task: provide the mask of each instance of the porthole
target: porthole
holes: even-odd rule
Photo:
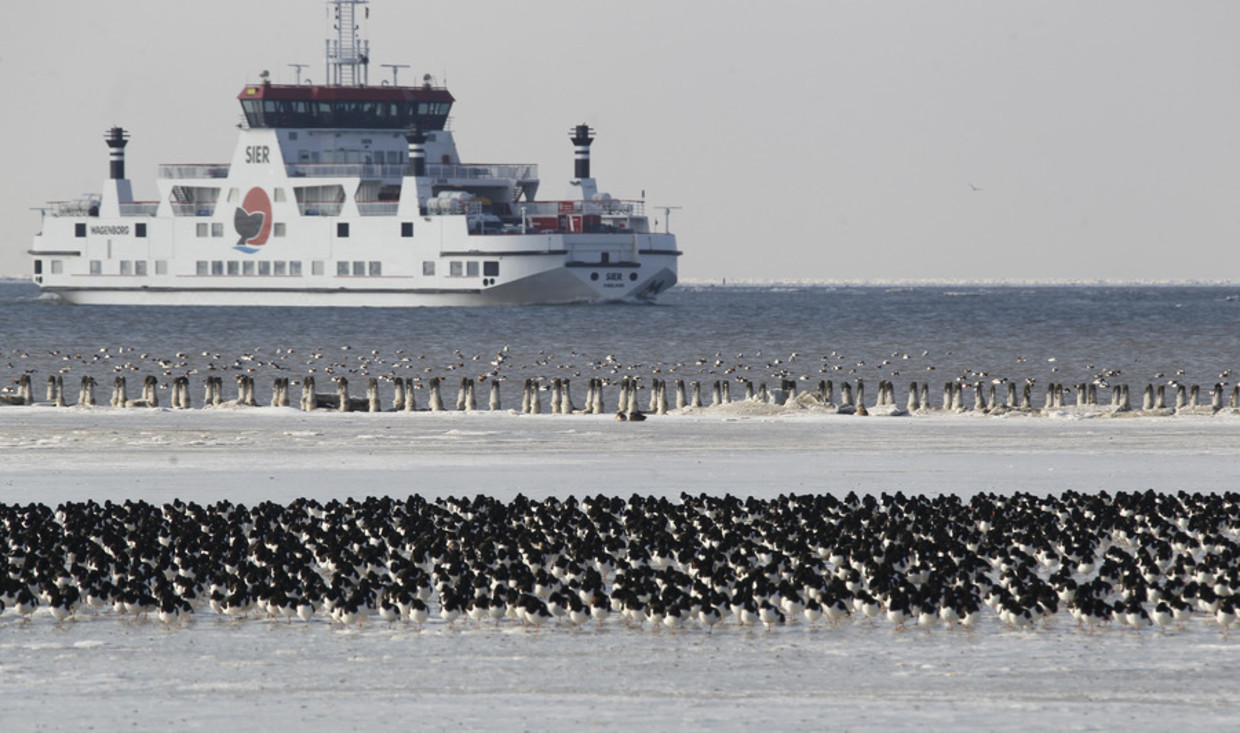
[[[635,281],[638,279],[638,275],[636,272],[632,272],[629,276],[630,281]]]
[[[597,281],[599,278],[599,273],[597,272],[592,272],[589,278],[593,281]]]

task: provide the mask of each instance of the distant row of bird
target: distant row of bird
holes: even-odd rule
[[[764,499],[682,494],[677,500],[641,496],[532,499],[386,497],[279,504],[103,502],[0,505],[0,615],[27,625],[45,617],[58,624],[95,615],[181,627],[190,617],[214,617],[221,622],[310,623],[344,628],[371,625],[524,627],[531,630],[619,625],[665,632],[733,626],[761,628],[853,624],[969,631],[984,623],[1030,632],[1058,624],[1081,629],[1212,626],[1227,635],[1240,596],[1240,495],[1145,492],[1032,496],[782,495]]]
[[[620,419],[640,419],[646,415],[740,402],[760,403],[849,414],[911,415],[932,410],[997,414],[1075,409],[1096,413],[1150,415],[1240,413],[1240,384],[1229,389],[1219,382],[1207,390],[1188,384],[1146,384],[1138,407],[1126,384],[1115,385],[1050,383],[1035,396],[1035,380],[978,382],[968,385],[960,381],[945,382],[938,405],[933,404],[929,382],[910,382],[901,405],[894,382],[880,379],[875,402],[867,404],[864,381],[817,381],[779,380],[772,385],[741,378],[706,382],[625,376],[615,381],[599,377],[588,378],[584,404],[575,404],[570,378],[525,378],[521,384],[521,413],[596,414],[610,412],[604,390],[615,387],[615,412]],[[292,387],[299,385],[301,410],[369,411],[441,411],[449,409],[443,395],[447,383],[441,378],[367,378],[365,396],[351,396],[347,377],[333,377],[334,391],[318,392],[313,374],[296,381],[288,377],[274,377],[268,404],[278,407],[289,407]],[[195,406],[189,376],[174,377],[168,384],[153,376],[143,377],[140,395],[131,399],[126,376],[115,376],[107,404],[113,407],[161,407],[187,409]],[[62,375],[51,375],[46,380],[46,400],[36,401],[32,376],[23,373],[12,391],[0,393],[0,405],[98,406],[96,378],[81,376],[76,398],[67,392]],[[200,407],[258,406],[254,378],[240,373],[230,380],[236,385],[233,396],[226,395],[223,376],[204,376]],[[480,410],[479,386],[488,390],[486,410],[503,411],[502,381],[460,376],[455,402],[456,411]],[[380,384],[390,383],[389,397],[382,396]]]

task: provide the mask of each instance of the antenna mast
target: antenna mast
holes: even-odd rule
[[[368,40],[359,39],[356,6],[368,4],[368,0],[327,0],[327,4],[334,6],[334,17],[333,21],[336,38],[326,39],[326,59],[328,83],[331,86],[366,86],[368,82],[369,46]],[[364,17],[368,17],[369,12],[367,7],[364,11]]]

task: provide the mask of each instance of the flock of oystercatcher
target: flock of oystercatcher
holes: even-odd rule
[[[0,505],[0,619],[29,625],[47,617],[57,625],[96,616],[179,628],[192,618],[212,617],[221,623],[301,623],[340,628],[399,623],[447,629],[465,626],[579,629],[620,625],[660,632],[737,627],[887,625],[896,629],[973,629],[984,623],[1027,632],[1067,624],[1087,632],[1109,627],[1136,632],[1208,623],[1225,635],[1235,620],[1240,580],[1240,494],[1145,493],[937,496],[783,495],[767,500],[682,494],[678,501],[644,496],[529,499],[389,497],[276,504],[103,502]]]

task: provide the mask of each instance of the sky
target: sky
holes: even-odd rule
[[[372,85],[390,76],[380,63],[408,64],[402,83],[431,73],[457,98],[450,124],[467,163],[539,163],[542,199],[565,197],[573,168],[568,128],[583,121],[597,129],[591,168],[602,189],[619,198],[645,197],[663,229],[663,206],[676,206],[670,228],[678,237],[682,280],[942,281],[1240,281],[1240,143],[1238,2],[1124,0],[907,2],[630,0],[621,4],[569,0],[417,2],[374,0],[364,29],[371,41]],[[0,86],[11,101],[1,119],[11,162],[0,168],[0,275],[28,274],[30,241],[41,225],[37,206],[99,190],[108,169],[104,130],[117,124],[131,131],[126,168],[138,200],[154,200],[157,164],[226,162],[231,157],[241,112],[235,96],[265,68],[277,84],[295,80],[290,63],[310,64],[304,75],[321,82],[328,10],[321,0],[110,0],[10,5],[0,55]]]

